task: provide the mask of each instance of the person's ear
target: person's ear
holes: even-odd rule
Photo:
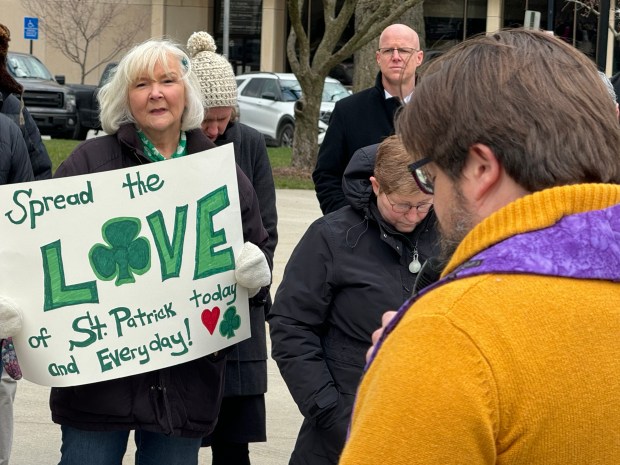
[[[416,58],[417,62],[416,67],[421,65],[424,59],[424,52],[421,50],[416,53]]]
[[[373,191],[376,197],[378,197],[380,189],[379,183],[378,182],[374,176],[370,176],[370,179],[369,177],[372,187]]]
[[[468,151],[467,158],[462,174],[468,185],[467,189],[474,203],[481,200],[487,195],[494,190],[501,179],[502,171],[502,167],[492,149],[485,144],[477,143],[471,146]]]

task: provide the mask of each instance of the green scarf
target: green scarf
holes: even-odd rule
[[[138,135],[142,142],[145,155],[153,162],[162,161],[166,158],[156,149],[154,145],[146,136],[141,130],[138,130]],[[187,155],[186,142],[186,133],[181,130],[179,143],[176,151],[172,154],[171,158],[176,158],[181,157]]]

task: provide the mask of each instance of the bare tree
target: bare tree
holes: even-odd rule
[[[50,45],[57,49],[72,62],[77,64],[81,71],[81,83],[84,83],[85,77],[101,65],[108,62],[132,44],[136,36],[144,27],[144,17],[137,21],[133,20],[129,23],[123,20],[124,13],[127,6],[127,0],[108,0],[104,2],[81,0],[21,0],[23,6],[26,10],[36,14],[41,20],[40,25]],[[95,63],[89,63],[91,47],[105,32],[111,39],[105,43],[110,45],[109,51]]]
[[[307,30],[303,20],[305,0],[287,0],[288,13],[291,24],[287,45],[287,56],[292,69],[300,83],[303,97],[296,103],[295,112],[296,121],[292,157],[292,167],[304,170],[312,169],[316,162],[317,150],[318,124],[322,92],[325,78],[331,69],[379,35],[386,26],[400,19],[402,14],[423,0],[386,0],[374,3],[374,8],[355,29],[353,36],[343,45],[339,46],[343,34],[354,13],[359,0],[322,0],[325,31],[313,54],[311,48]]]

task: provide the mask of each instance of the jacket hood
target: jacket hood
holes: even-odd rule
[[[351,206],[356,210],[367,212],[370,202],[370,200],[374,195],[369,177],[373,175],[377,149],[380,144],[374,144],[369,146],[363,147],[355,151],[343,175],[342,187],[345,197]]]

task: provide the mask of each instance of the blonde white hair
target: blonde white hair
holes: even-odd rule
[[[167,74],[171,71],[172,60],[177,60],[181,73],[181,79],[185,86],[185,108],[181,120],[181,130],[188,130],[200,127],[204,116],[203,98],[199,81],[191,70],[191,63],[186,53],[175,43],[167,39],[149,39],[131,49],[121,60],[108,81],[100,90],[97,95],[100,107],[100,120],[104,131],[109,134],[115,134],[123,123],[136,123],[129,106],[129,91],[133,83],[147,72],[152,78],[156,64],[161,64]]]

